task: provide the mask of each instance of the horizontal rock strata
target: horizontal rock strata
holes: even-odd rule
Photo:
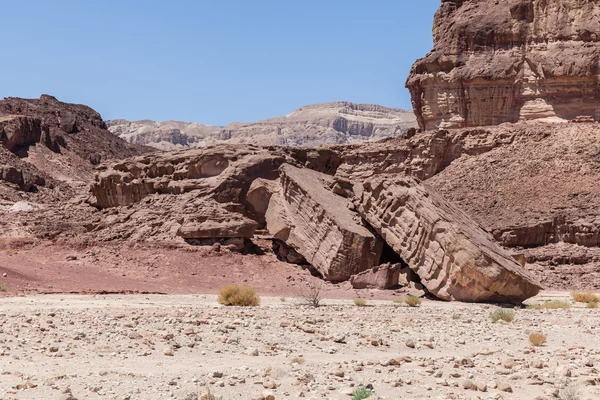
[[[565,122],[583,116],[600,121],[600,69],[598,61],[600,57],[600,3],[595,0],[467,0],[455,1],[443,1],[435,17],[433,32],[434,48],[428,55],[415,63],[406,84],[411,93],[413,106],[419,125],[425,129],[490,125],[536,119],[551,122]]]

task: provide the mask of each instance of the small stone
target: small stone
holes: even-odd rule
[[[477,390],[477,386],[470,380],[467,379],[462,382],[462,385],[463,389],[468,390]]]
[[[508,383],[504,382],[498,382],[497,387],[498,390],[504,392],[511,393],[513,392],[512,388]]]
[[[172,347],[170,346],[165,346],[163,350],[163,354],[166,356],[174,356],[174,352]]]
[[[406,346],[410,348],[414,348],[413,349],[416,347],[415,343],[412,339],[408,339],[405,343]]]

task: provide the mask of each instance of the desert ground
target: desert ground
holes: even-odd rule
[[[3,297],[0,316],[0,398],[4,400],[63,399],[195,399],[207,386],[218,399],[351,399],[356,389],[372,384],[374,399],[572,399],[591,400],[600,398],[600,339],[600,309],[590,309],[574,302],[570,309],[509,309],[515,314],[512,322],[492,322],[490,315],[499,305],[454,303],[426,300],[417,308],[388,300],[370,300],[360,308],[351,299],[325,300],[320,308],[307,307],[299,297],[262,297],[259,307],[227,307],[219,305],[215,295],[53,295]],[[526,303],[541,304],[548,300],[571,300],[568,292],[544,292]],[[535,332],[546,334],[547,343],[540,347],[529,344],[529,335]]]

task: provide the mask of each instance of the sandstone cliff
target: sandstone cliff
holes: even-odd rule
[[[315,146],[323,144],[336,144],[355,143],[403,135],[407,129],[417,126],[413,112],[374,105],[339,102],[305,106],[285,116],[252,123],[234,123],[221,127],[175,121],[156,122],[148,120],[137,121],[115,120],[107,122],[108,128],[116,135],[131,143],[150,146],[165,150],[179,148],[198,147],[219,143],[293,146]]]
[[[415,63],[406,84],[411,93],[413,106],[420,127],[426,129],[489,125],[535,119],[552,122],[563,122],[583,116],[600,121],[600,0],[443,0],[435,18],[433,30],[434,48],[428,55]]]

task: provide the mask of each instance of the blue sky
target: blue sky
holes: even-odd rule
[[[196,121],[209,124],[222,125],[236,121],[251,121],[283,115],[303,105],[321,102],[344,100],[410,109],[410,97],[403,85],[414,59],[425,55],[432,47],[431,24],[440,0],[168,0],[107,0],[97,1],[75,0],[18,0],[3,3],[0,34],[3,39],[3,59],[0,65],[0,96],[36,97],[45,92],[63,101],[87,104],[99,111],[106,120],[115,118]]]

